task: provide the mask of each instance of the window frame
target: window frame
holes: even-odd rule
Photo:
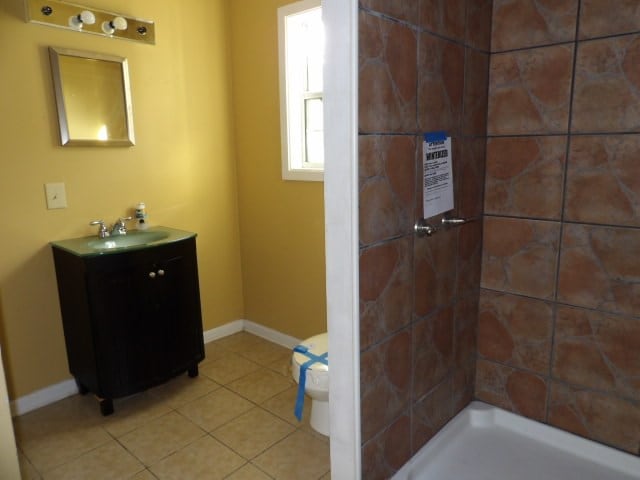
[[[280,115],[282,174],[283,180],[313,181],[324,181],[324,162],[321,164],[306,163],[307,135],[306,100],[318,98],[323,100],[323,92],[303,90],[296,95],[291,90],[287,68],[287,46],[286,21],[287,17],[303,13],[309,10],[322,8],[321,0],[303,0],[279,7],[277,13],[278,21],[279,74],[280,92]],[[300,102],[295,108],[297,119],[290,118],[291,102]]]

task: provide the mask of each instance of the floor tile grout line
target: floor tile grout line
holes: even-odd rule
[[[108,440],[102,443],[82,452],[75,456],[66,460],[65,462],[58,464],[52,466],[46,469],[41,469],[36,467],[33,460],[32,460],[27,457],[31,464],[38,472],[42,477],[46,473],[52,470],[77,460],[82,457],[94,451],[99,448],[100,448],[108,443]]]
[[[279,359],[271,360],[267,359],[257,362],[249,358],[243,357],[247,360],[257,364],[259,368],[256,372],[261,372],[287,379],[287,387],[259,401],[253,400],[229,388],[227,384],[218,382],[203,373],[203,377],[212,382],[214,387],[210,390],[179,402],[172,402],[171,395],[167,396],[148,394],[142,401],[165,406],[167,411],[135,423],[134,427],[121,433],[109,431],[109,425],[105,419],[101,417],[92,422],[90,428],[97,427],[105,436],[105,440],[98,445],[52,468],[56,468],[65,465],[108,445],[113,444],[121,448],[139,464],[140,470],[135,475],[145,471],[152,477],[157,478],[150,469],[156,464],[176,454],[200,440],[207,437],[214,439],[222,445],[237,454],[246,461],[244,465],[250,464],[271,478],[275,478],[251,461],[277,445],[284,440],[297,433],[308,436],[328,446],[328,440],[321,438],[309,430],[308,422],[297,425],[288,418],[268,409],[265,403],[286,392],[296,385],[289,375],[282,373],[283,369],[274,365]],[[269,445],[249,459],[241,455],[228,445],[214,436],[213,431],[209,431],[195,421],[190,419],[180,410],[186,406],[222,389],[244,399],[251,405],[250,410],[257,408],[277,421],[282,422],[290,431],[285,436]],[[122,439],[128,435],[152,423],[173,413],[190,425],[196,427],[200,434],[161,458],[148,465],[132,451],[127,448]],[[26,453],[22,445],[18,444],[21,453],[26,461],[30,463],[37,475],[43,475]],[[318,478],[322,477],[331,470],[324,470]]]
[[[244,468],[248,465],[250,465],[257,469],[261,472],[263,473],[272,480],[276,480],[273,477],[265,472],[256,465],[254,464],[249,460],[248,460],[241,466],[224,476],[223,479],[228,479],[235,474]]]
[[[45,474],[49,473],[54,470],[62,467],[76,461],[105,446],[112,441],[105,441],[105,442],[90,449],[85,451],[82,453],[62,463],[41,471],[40,469],[36,468],[36,469],[42,478]],[[125,448],[125,450],[129,453],[145,468],[146,468],[143,462]],[[112,438],[112,440],[116,440],[116,443],[121,444],[117,440]],[[29,462],[35,467],[34,462]]]

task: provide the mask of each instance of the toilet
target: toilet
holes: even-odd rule
[[[303,365],[309,363],[306,373],[304,392],[312,398],[310,424],[313,429],[324,435],[329,436],[329,390],[328,351],[328,333],[323,333],[309,338],[303,341],[295,348],[292,357],[292,375],[295,381],[300,383],[300,372]],[[307,354],[300,352],[306,350]]]

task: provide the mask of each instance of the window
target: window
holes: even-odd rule
[[[284,180],[299,180],[322,181],[324,168],[323,119],[323,79],[324,33],[320,0],[304,0],[278,8],[279,61],[280,73],[280,104],[282,147],[282,175]]]

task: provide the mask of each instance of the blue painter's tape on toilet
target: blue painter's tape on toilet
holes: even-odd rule
[[[318,432],[324,435],[329,435],[329,377],[328,354],[328,334],[324,333],[306,339],[294,348],[291,362],[293,379],[299,383],[294,411],[296,418],[302,421],[305,394],[311,398],[310,426]]]
[[[321,363],[328,366],[328,351],[319,356],[310,352],[307,346],[303,345],[297,345],[293,350],[304,355],[310,359],[300,366],[299,383],[294,413],[297,419],[301,422],[304,403],[304,397],[306,382],[307,370],[315,363]]]

